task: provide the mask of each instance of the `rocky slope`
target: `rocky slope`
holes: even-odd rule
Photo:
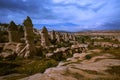
[[[21,79],[19,80],[91,80],[100,79],[115,80],[119,80],[120,76],[119,74],[113,72],[114,74],[114,76],[111,72],[110,74],[110,70],[114,69],[111,67],[120,68],[120,59],[116,59],[112,54],[108,54],[108,53],[97,56],[95,56],[90,59],[89,60],[85,58],[87,54],[88,55],[92,53],[90,52],[88,53],[84,53],[78,54],[80,53],[75,53],[73,57],[68,59],[64,62],[60,62],[58,66],[56,67],[47,69],[43,74],[39,73],[32,76]],[[119,68],[117,72],[120,73]],[[97,49],[96,52],[99,52]]]

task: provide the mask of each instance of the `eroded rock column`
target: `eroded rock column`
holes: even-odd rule
[[[29,16],[28,18],[27,16],[27,20],[26,18],[23,23],[24,27],[24,33],[26,46],[20,51],[19,55],[26,58],[35,56],[36,54],[36,49],[34,43],[34,39],[33,26],[32,21]]]
[[[18,28],[16,24],[12,21],[11,21],[8,27],[9,40],[9,42],[19,42],[20,40],[18,33]]]
[[[41,32],[41,45],[45,47],[46,46],[50,46],[49,36],[48,35],[48,31],[46,27],[44,26]]]
[[[56,32],[53,30],[51,33],[51,39],[54,40],[56,39]]]
[[[57,42],[61,42],[62,41],[62,37],[60,33],[58,32],[57,31],[56,36]]]

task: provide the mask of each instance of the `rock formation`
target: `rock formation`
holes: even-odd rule
[[[65,33],[64,38],[65,36],[65,41],[69,41],[69,37],[68,33]]]
[[[14,22],[12,21],[11,21],[8,27],[9,40],[9,42],[19,42],[20,41],[18,33],[18,28]]]
[[[41,45],[45,47],[46,46],[50,46],[50,42],[48,36],[49,38],[48,33],[48,32],[45,26],[44,26],[41,32]]]
[[[19,56],[26,57],[27,58],[28,57],[32,57],[36,55],[36,49],[34,43],[34,39],[33,26],[32,22],[30,18],[31,17],[27,17],[26,21],[25,19],[23,23],[24,27],[24,35],[25,33],[24,37],[25,35],[26,46],[20,51]]]
[[[56,32],[53,30],[51,33],[51,39],[54,40],[56,39]]]
[[[19,24],[18,33],[20,38],[23,38],[24,36],[24,31],[23,26],[20,26]]]
[[[62,41],[62,37],[58,31],[56,34],[56,36],[57,42],[61,42]]]
[[[76,39],[75,35],[72,35],[73,42],[74,41],[76,41]]]
[[[25,19],[23,23],[25,32],[24,35],[25,33],[26,44],[33,44],[34,43],[34,39],[33,26],[32,22],[30,18],[31,17],[27,17],[26,21]]]

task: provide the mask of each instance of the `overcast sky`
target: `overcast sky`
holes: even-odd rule
[[[33,22],[35,28],[41,29],[41,27],[45,25],[48,29],[61,30],[73,31],[88,30],[114,30],[112,29],[120,30],[120,0],[0,0],[0,22],[4,23],[8,23],[12,20],[17,24],[22,24],[24,19],[27,17],[25,16],[30,16]]]

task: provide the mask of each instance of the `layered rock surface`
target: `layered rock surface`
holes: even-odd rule
[[[60,62],[58,66],[54,68],[50,68],[46,70],[43,74],[39,73],[29,77],[22,79],[19,80],[84,80],[88,79],[92,80],[97,79],[103,79],[101,78],[107,79],[111,79],[111,80],[115,78],[113,77],[118,77],[119,79],[119,74],[115,76],[110,74],[111,73],[105,72],[111,68],[109,67],[116,66],[120,66],[120,60],[118,59],[113,59],[116,57],[110,54],[106,54],[98,56],[96,56],[90,59],[91,60],[87,60],[86,61],[85,56],[91,53],[81,53],[83,54],[76,53],[72,58],[65,62]]]

